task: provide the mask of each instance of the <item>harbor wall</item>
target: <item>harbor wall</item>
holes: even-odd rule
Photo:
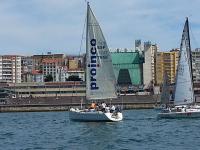
[[[61,106],[62,105],[55,106],[57,105],[48,106],[50,105],[43,106],[45,105],[35,105],[37,106],[31,105],[26,105],[22,106],[18,105],[18,106],[7,105],[5,106],[0,106],[0,112],[38,112],[55,111],[69,111],[70,108],[74,106],[63,105]],[[150,109],[154,107],[154,103],[145,103],[147,104],[143,103],[144,104],[140,103],[142,104],[125,104],[121,107],[123,107],[123,110],[134,109]],[[75,106],[76,108],[80,108],[80,106]]]
[[[68,111],[71,107],[75,107],[80,108],[82,103],[83,108],[84,107],[88,107],[89,106],[89,102],[85,100],[85,97],[62,97],[58,98],[39,98],[35,99],[33,98],[25,99],[19,98],[21,99],[9,99],[6,104],[1,104],[0,107],[0,112],[31,112],[50,111]],[[158,98],[158,95],[123,95],[125,96],[120,96],[119,98],[111,100],[105,100],[105,101],[108,105],[112,104],[115,105],[119,105],[123,107],[123,109],[149,109],[153,108]]]

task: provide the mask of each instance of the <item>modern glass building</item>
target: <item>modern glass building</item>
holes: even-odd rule
[[[144,61],[143,57],[138,53],[140,52],[112,52],[111,54],[114,71],[117,81],[119,85],[139,85],[143,84],[143,81],[142,76],[143,78],[142,72],[142,68]]]

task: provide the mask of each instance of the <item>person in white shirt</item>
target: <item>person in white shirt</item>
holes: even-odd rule
[[[115,106],[113,105],[112,104],[110,112],[113,113],[115,110]]]
[[[102,111],[105,111],[106,107],[106,103],[104,102],[102,102],[101,106],[102,104]]]

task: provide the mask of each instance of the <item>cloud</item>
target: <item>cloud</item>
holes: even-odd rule
[[[0,29],[0,52],[3,54],[19,54],[23,55],[32,54],[40,54],[49,51],[68,54],[78,54],[79,52],[81,40],[86,13],[86,4],[85,0],[75,0],[71,1],[61,0],[17,0],[7,1],[0,1],[0,20],[1,24]],[[128,0],[124,1],[118,0],[97,0],[89,2],[93,11],[99,22],[107,40],[108,46],[113,48],[120,47],[134,48],[134,40],[139,39],[145,41],[149,40],[159,45],[161,50],[169,50],[173,48],[179,47],[182,30],[186,15],[188,16],[191,23],[191,28],[192,32],[191,37],[191,43],[194,48],[199,46],[200,32],[200,21],[198,13],[200,2],[197,0],[193,0],[193,2],[186,0],[161,0],[157,1],[139,0]],[[84,51],[85,46],[83,43],[82,52]]]

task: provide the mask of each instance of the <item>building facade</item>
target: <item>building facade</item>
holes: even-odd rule
[[[25,83],[13,84],[9,84],[6,88],[12,91],[13,91],[17,98],[30,98],[53,97],[57,98],[67,96],[85,96],[86,91],[85,84],[86,83],[80,82],[55,82],[39,83],[33,82],[35,83]]]
[[[144,56],[143,73],[143,80],[144,88],[147,89],[151,86],[153,85],[151,84],[155,84],[155,57],[156,53],[158,50],[158,46],[156,44],[152,45],[151,42],[144,42],[144,52],[143,50]]]
[[[0,80],[4,82],[15,83],[21,83],[21,56],[13,55],[1,55],[0,58]]]
[[[197,83],[200,83],[200,48],[196,48],[198,49],[194,49],[196,50],[192,52],[192,60],[193,74],[193,81]]]
[[[156,55],[156,79],[155,81],[156,85],[159,85],[163,83],[163,78],[165,73],[167,74],[169,82],[172,84],[175,83],[177,67],[179,58],[179,50],[177,49],[173,50],[169,51],[171,52],[157,52]]]
[[[51,60],[49,59],[56,61],[57,61],[57,63],[59,66],[66,65],[66,61],[64,57],[64,54],[53,54],[49,53],[45,55],[34,55],[32,56],[32,60],[33,70],[42,70],[43,60],[46,59]]]
[[[141,85],[143,81],[142,80],[142,69],[143,59],[139,54],[139,52],[135,52],[127,51],[123,52],[121,51],[111,52],[112,61],[115,75],[115,76],[119,85]]]
[[[60,72],[58,72],[58,71],[60,67],[58,61],[59,60],[51,59],[46,59],[48,58],[42,60],[42,72],[44,76],[45,79],[48,75],[51,75],[53,79],[53,82],[59,81],[60,77],[59,78]]]

